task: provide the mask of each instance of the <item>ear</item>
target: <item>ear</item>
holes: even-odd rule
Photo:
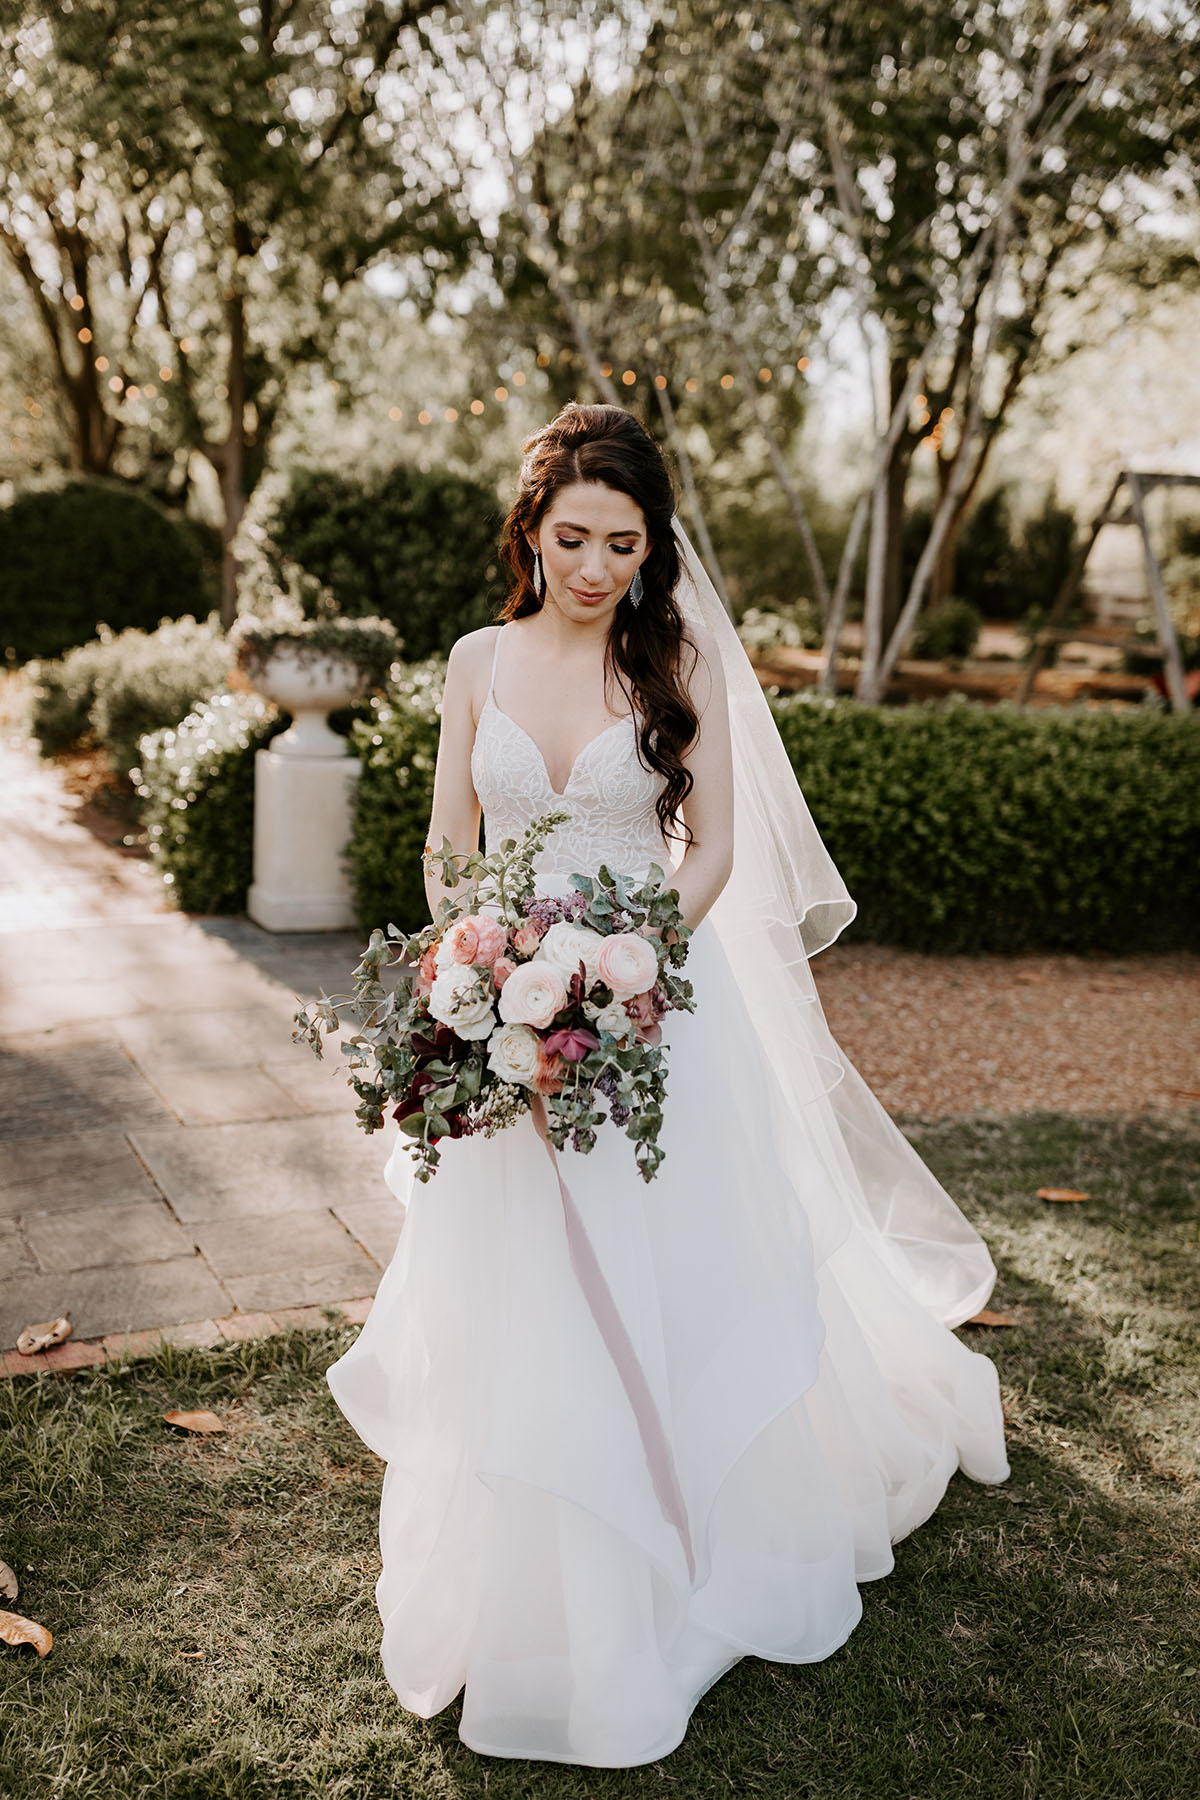
[[[526,532],[526,538],[527,544],[532,552],[539,553],[540,548],[538,538],[532,533]]]

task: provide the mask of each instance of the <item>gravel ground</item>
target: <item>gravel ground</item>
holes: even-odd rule
[[[979,1112],[1002,1115],[1037,1109],[1080,1114],[1200,1111],[1200,955],[1136,956],[1119,959],[1048,956],[936,958],[878,946],[833,946],[812,964],[833,1033],[889,1111],[925,1118]]]

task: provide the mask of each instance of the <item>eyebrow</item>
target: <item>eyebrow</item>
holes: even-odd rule
[[[566,528],[584,535],[589,535],[589,528],[569,521],[561,520],[555,522],[558,529]],[[641,533],[636,529],[609,532],[606,536],[611,537],[636,537]]]

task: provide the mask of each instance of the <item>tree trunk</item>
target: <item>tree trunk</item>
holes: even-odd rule
[[[247,504],[245,412],[246,402],[246,342],[245,301],[235,273],[226,311],[229,340],[226,387],[228,391],[229,425],[226,437],[222,443],[203,446],[218,476],[223,507],[222,532],[221,623],[227,632],[237,618],[239,565],[233,547]]]
[[[893,631],[903,603],[903,537],[906,514],[906,495],[914,445],[909,433],[905,432],[887,465],[884,510],[882,640],[886,643]]]

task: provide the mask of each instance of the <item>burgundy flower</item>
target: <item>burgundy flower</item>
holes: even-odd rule
[[[563,1028],[552,1033],[542,1041],[546,1057],[558,1054],[571,1063],[583,1060],[590,1050],[599,1046],[599,1037],[581,1026]]]

